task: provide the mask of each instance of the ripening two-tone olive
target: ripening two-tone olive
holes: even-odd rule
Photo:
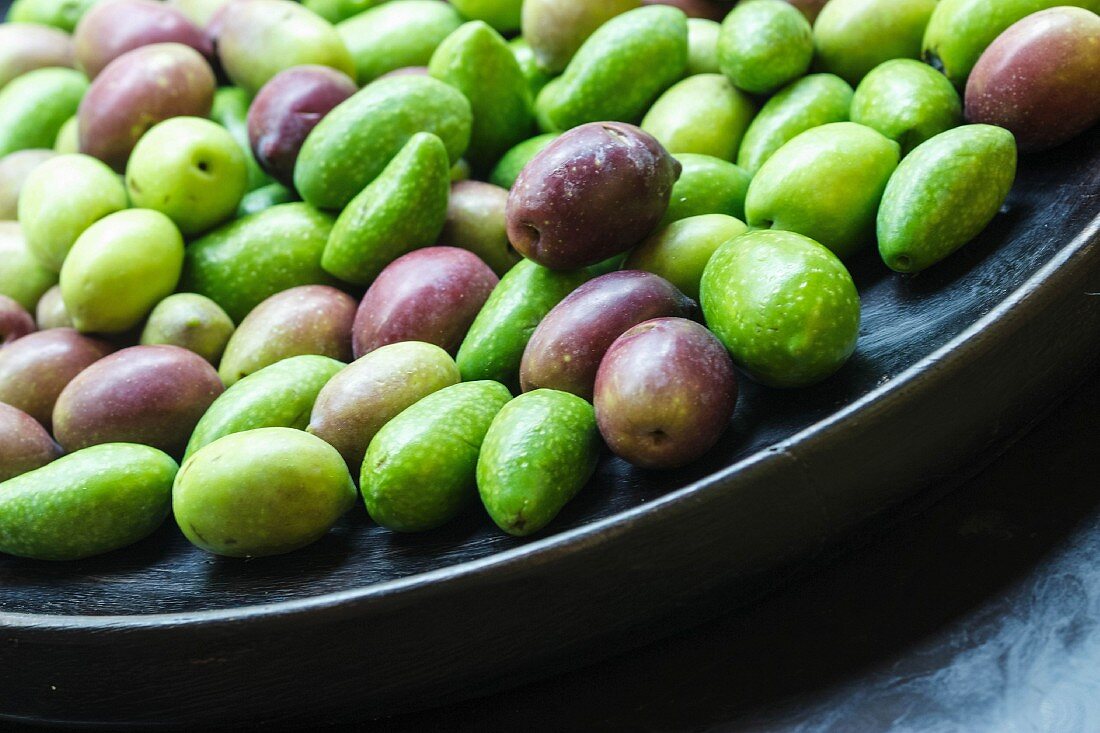
[[[1100,16],[1078,7],[1058,7],[1032,14],[1014,24],[994,41],[981,56],[968,78],[965,95],[966,116],[970,122],[996,125],[1012,131],[1021,152],[1042,151],[1063,143],[1084,131],[1100,120]]]
[[[358,358],[382,346],[403,341],[421,341],[436,345],[453,355],[458,349],[475,318],[499,280],[488,266],[471,252],[451,247],[428,247],[408,253],[387,266],[367,291],[356,314],[352,332],[354,355]]]
[[[354,474],[358,474],[363,457],[372,439],[383,426],[403,411],[431,393],[462,381],[458,368],[451,356],[438,346],[418,341],[404,341],[380,347],[352,363],[335,375],[318,393],[309,422],[308,431],[326,441],[339,451]]]
[[[112,351],[111,346],[105,342],[85,336],[70,328],[55,328],[30,334],[0,350],[0,401],[23,410],[48,428],[56,400],[67,384],[82,371]]]
[[[345,362],[350,361],[352,353],[351,331],[357,308],[356,300],[340,290],[326,285],[305,285],[285,290],[264,300],[242,320],[226,346],[218,372],[227,386],[271,364],[289,357],[310,354],[325,356]]]
[[[77,375],[59,395],[53,411],[54,434],[63,447],[71,451],[103,443],[123,442],[149,445],[176,456],[180,455],[199,419],[224,388],[212,366],[203,358],[183,348],[165,345],[141,345],[124,349],[100,360]]]
[[[525,0],[522,7],[522,37],[527,40],[533,50],[539,66],[550,72],[561,72],[584,42],[593,32],[612,18],[640,6],[640,0]]]
[[[76,60],[79,66],[90,78],[94,78],[112,61],[127,52],[150,44],[172,42],[189,46],[208,58],[213,56],[213,48],[208,36],[179,10],[166,3],[153,0],[102,0],[84,13],[74,32],[73,41]]]
[[[0,482],[38,468],[60,457],[61,449],[41,425],[26,413],[0,401]]]
[[[113,60],[96,78],[81,102],[78,115],[80,150],[105,162],[118,172],[123,172],[130,154],[140,137],[158,122],[176,116],[206,117],[210,113],[215,87],[215,77],[209,65],[201,54],[188,46],[176,43],[158,43],[134,49]]]
[[[696,304],[663,278],[643,271],[625,270],[602,275],[580,286],[550,311],[537,327],[525,349],[520,368],[520,382],[525,392],[540,388],[558,389],[591,400],[597,371],[605,352],[622,333],[641,322],[663,316],[691,316]]]

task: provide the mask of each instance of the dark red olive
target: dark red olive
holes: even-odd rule
[[[681,173],[681,166],[655,138],[634,125],[616,122],[600,122],[581,125],[559,136],[525,165],[510,192],[507,209],[507,230],[510,241],[521,254],[551,269],[574,269],[598,263],[633,247],[655,229],[667,209],[672,188]]]
[[[594,402],[598,427],[607,444],[615,453],[636,465],[649,468],[673,468],[691,463],[712,448],[729,424],[737,399],[737,379],[733,362],[723,344],[701,324],[681,318],[656,318],[642,323],[628,330],[613,343],[602,360],[596,377]]]
[[[691,316],[697,305],[665,279],[654,274],[636,270],[624,270],[600,276],[580,286],[552,309],[536,328],[523,354],[520,370],[521,387],[525,392],[540,388],[550,388],[570,392],[591,401],[597,371],[607,349],[623,333],[639,323],[662,316]]]
[[[277,74],[261,88],[250,106],[248,116],[248,129],[251,146],[257,162],[271,175],[286,186],[292,188],[294,167],[301,147],[309,133],[327,113],[357,91],[356,85],[346,74],[328,67],[316,65],[307,65],[288,69]]]

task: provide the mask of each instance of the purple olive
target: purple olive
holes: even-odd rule
[[[110,62],[129,51],[155,43],[174,42],[189,46],[208,58],[213,57],[213,48],[207,36],[179,10],[165,3],[154,0],[105,0],[94,5],[82,16],[74,32],[73,39],[77,64],[93,80]]]
[[[709,19],[718,22],[722,21],[732,8],[732,3],[718,0],[642,0],[642,5],[668,5],[680,9],[689,17]]]
[[[1045,150],[1068,141],[1100,120],[1100,15],[1075,7],[1057,7],[1029,15],[1008,28],[983,53],[968,78],[965,96],[965,110],[968,121],[999,126],[1012,132],[1021,151],[1030,152]]]
[[[520,370],[521,387],[525,393],[541,387],[568,391],[591,401],[597,371],[606,351],[619,336],[639,323],[662,316],[686,317],[694,314],[696,304],[663,277],[637,270],[625,270],[602,275],[580,286],[550,311],[535,330],[523,354]]]
[[[405,341],[421,341],[441,347],[453,356],[457,351],[470,326],[499,279],[483,261],[468,251],[451,247],[429,247],[411,252],[397,259],[385,268],[364,295],[355,318],[352,337],[354,354],[358,358],[384,345]]]
[[[248,131],[252,149],[258,163],[278,181],[289,187],[293,187],[294,166],[305,138],[327,113],[357,91],[356,85],[347,75],[325,66],[312,65],[296,67],[280,72],[262,87],[251,104],[248,114]]]
[[[598,263],[631,248],[654,230],[667,209],[672,188],[681,173],[681,166],[654,137],[633,125],[616,122],[600,122],[581,125],[559,136],[525,165],[510,192],[507,209],[507,230],[510,241],[521,254],[550,269],[574,269]]]
[[[0,350],[0,400],[26,412],[46,427],[50,427],[53,409],[58,396],[67,384],[82,371],[111,352],[113,348],[105,342],[85,336],[70,328],[57,328],[33,333]]]
[[[0,402],[0,482],[43,466],[61,456],[61,449],[39,422],[23,411]]]
[[[183,348],[167,345],[139,345],[121,350],[100,360],[78,374],[59,395],[53,413],[54,436],[68,452],[94,445],[115,442],[139,443],[152,446],[175,456],[181,455],[195,426],[210,404],[225,390],[213,368],[205,359]]]
[[[100,159],[119,172],[123,172],[132,149],[142,135],[155,124],[171,117],[184,116],[207,117],[210,111],[215,87],[214,73],[201,54],[188,46],[176,43],[157,43],[127,52],[110,63],[95,79],[81,102],[78,113],[78,127],[80,151]]]
[[[357,305],[355,299],[340,290],[324,285],[306,285],[289,289],[271,296],[255,307],[241,322],[230,338],[221,360],[219,374],[226,385],[230,386],[244,377],[285,358],[310,354],[326,356],[345,362],[350,361],[352,353],[351,336]]]
[[[597,423],[603,437],[612,451],[634,464],[648,468],[673,468],[688,464],[704,454],[715,444],[727,427],[736,404],[738,391],[735,367],[725,347],[703,325],[681,318],[657,318],[637,325],[620,336],[606,352],[596,376],[594,401]]]
[[[8,296],[0,294],[0,346],[5,346],[35,331],[36,325],[34,318],[19,302]]]
[[[6,22],[0,25],[0,89],[16,77],[33,70],[50,67],[74,67],[72,38],[60,29],[33,23],[16,23]]]

